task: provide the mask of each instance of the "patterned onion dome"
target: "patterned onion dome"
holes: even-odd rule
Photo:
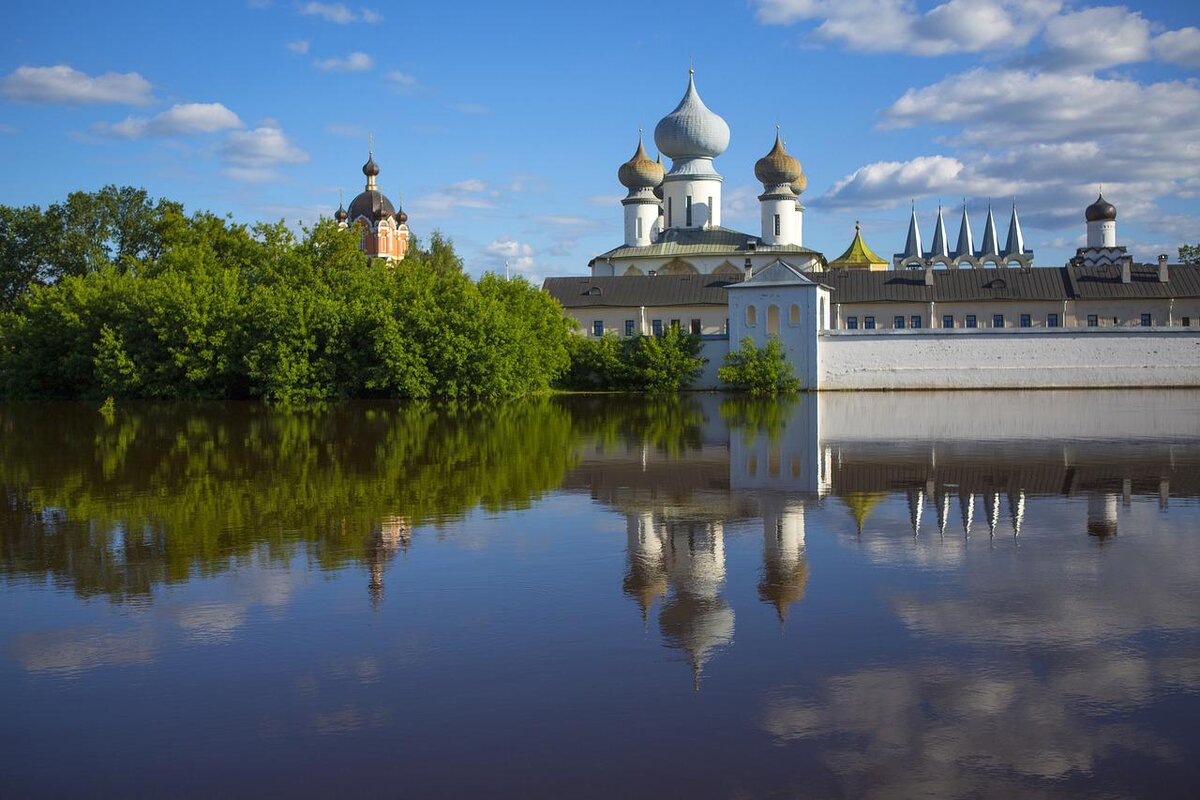
[[[795,158],[786,152],[777,130],[775,142],[770,152],[756,162],[754,170],[756,178],[766,186],[785,184],[789,185],[798,180],[803,174],[800,162]]]
[[[1086,208],[1085,213],[1085,217],[1087,222],[1116,220],[1117,213],[1115,206],[1105,200],[1101,194],[1095,202]]]
[[[645,151],[640,136],[637,149],[631,159],[620,166],[618,173],[618,178],[621,184],[632,190],[658,187],[663,182],[664,172],[661,164],[650,159]]]
[[[806,190],[808,182],[806,175],[802,173],[796,180],[791,183],[791,189],[797,196],[801,194]]]
[[[690,73],[688,86],[685,94],[675,110],[660,120],[655,129],[654,138],[657,149],[673,160],[695,158],[713,158],[724,152],[728,146],[730,138],[729,128],[725,120],[707,108],[695,89],[694,74]]]

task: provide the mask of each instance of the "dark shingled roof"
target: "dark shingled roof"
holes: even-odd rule
[[[1119,267],[1095,268],[1072,267],[1021,269],[1012,268],[933,270],[934,286],[926,286],[923,270],[878,271],[838,270],[804,273],[806,277],[830,289],[833,303],[885,303],[972,302],[992,300],[1055,301],[1105,299],[1138,299],[1200,297],[1200,266],[1170,265],[1167,283],[1158,282],[1156,265],[1133,265],[1130,284],[1122,283]],[[727,305],[726,285],[737,282],[710,275],[661,275],[657,276],[547,278],[543,288],[566,308],[692,305]]]
[[[727,294],[725,288],[731,281],[710,275],[664,275],[658,276],[576,277],[546,278],[542,288],[566,308],[701,305],[727,305]]]

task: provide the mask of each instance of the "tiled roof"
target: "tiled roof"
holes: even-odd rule
[[[542,288],[565,308],[656,306],[707,305],[727,305],[727,297],[725,287],[731,281],[708,275],[664,275],[658,276],[578,277],[546,278]]]
[[[728,255],[753,252],[807,254],[820,258],[823,254],[805,247],[790,245],[764,245],[759,237],[723,227],[712,227],[705,229],[685,229],[673,228],[667,229],[656,243],[641,247],[628,247],[623,245],[601,254],[589,262],[589,266],[599,260],[623,258],[655,258],[688,255]]]

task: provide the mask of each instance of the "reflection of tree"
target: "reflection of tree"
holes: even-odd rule
[[[655,395],[609,395],[601,396],[564,398],[562,404],[571,410],[577,429],[594,437],[598,445],[609,448],[618,443],[644,445],[672,457],[700,448],[702,440],[702,426],[705,421],[703,409],[695,399],[684,395],[659,396]]]
[[[756,434],[765,434],[770,442],[777,442],[787,424],[794,419],[799,401],[797,398],[781,397],[755,397],[744,395],[739,395],[723,399],[720,405],[720,415],[731,430],[740,429],[747,443],[752,442]]]
[[[0,574],[50,575],[70,582],[78,593],[122,598],[147,595],[155,584],[223,570],[254,552],[286,560],[303,544],[324,567],[374,557],[389,549],[384,531],[390,519],[403,517],[409,525],[441,524],[479,506],[493,512],[527,506],[560,483],[574,461],[572,415],[561,405],[543,398],[483,407],[354,403],[319,409],[283,410],[252,404],[119,407],[110,424],[92,408],[63,404],[6,406],[0,414]]]

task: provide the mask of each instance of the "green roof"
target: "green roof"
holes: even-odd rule
[[[620,246],[601,254],[589,262],[589,266],[600,260],[624,258],[654,258],[689,255],[731,255],[755,252],[788,254],[805,254],[823,258],[820,252],[796,245],[765,245],[759,237],[723,227],[713,227],[705,229],[669,229],[665,231],[659,241],[651,245],[639,247]]]
[[[885,266],[888,262],[881,258],[870,249],[863,240],[859,227],[856,223],[856,230],[855,235],[848,249],[840,256],[829,263],[829,268],[833,268],[876,264]]]

